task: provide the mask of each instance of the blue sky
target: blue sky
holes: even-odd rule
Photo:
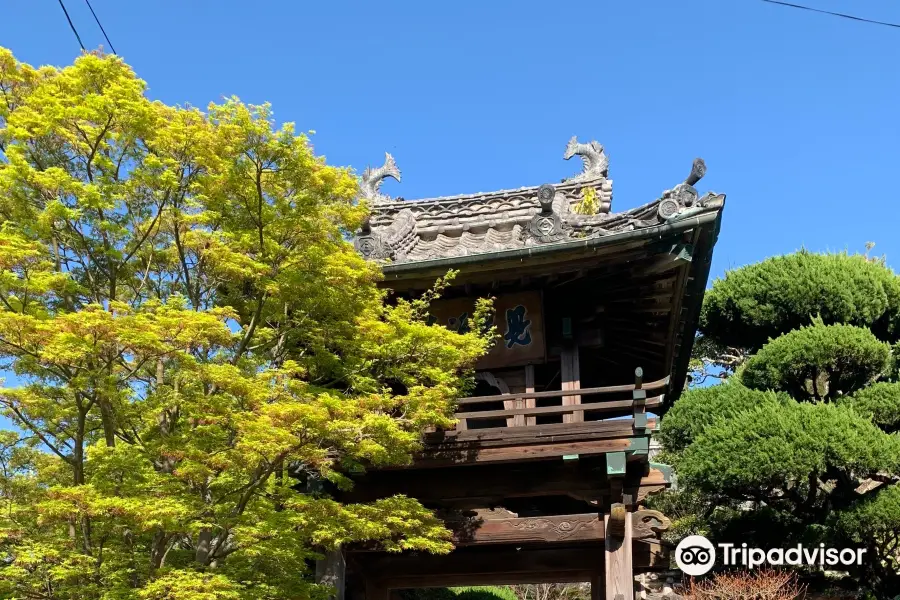
[[[728,201],[712,274],[803,246],[815,250],[862,250],[868,240],[896,267],[900,262],[898,174],[900,122],[900,31],[750,0],[664,0],[552,3],[531,1],[449,2],[285,2],[177,1],[131,2],[92,0],[116,50],[149,82],[151,96],[169,103],[205,104],[233,94],[249,102],[271,101],[278,119],[295,122],[300,130],[315,130],[314,145],[332,163],[362,168],[380,163],[386,150],[394,155],[403,173],[403,183],[386,182],[385,192],[409,198],[481,191],[558,181],[579,167],[561,160],[566,141],[572,135],[603,142],[610,156],[615,211],[648,202],[685,177],[695,156],[704,157],[710,170],[699,188],[727,193]],[[31,64],[68,64],[80,50],[56,0],[5,2],[0,20],[0,43]],[[900,1],[807,0],[810,5],[900,23]],[[82,0],[65,1],[87,48],[99,46],[104,40]]]

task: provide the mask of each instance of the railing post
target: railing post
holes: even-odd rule
[[[579,353],[578,346],[563,349],[561,356],[561,386],[563,391],[571,391],[580,389],[580,376]],[[583,411],[574,411],[572,413],[563,416],[563,423],[583,422]],[[581,404],[581,395],[567,395],[562,397],[562,405],[577,405]]]
[[[600,413],[613,412],[619,415],[631,409],[635,436],[645,435],[649,424],[647,410],[661,405],[669,382],[669,377],[643,384],[643,369],[637,368],[635,374],[635,383],[629,384],[568,390],[554,390],[535,392],[533,378],[526,373],[526,392],[506,392],[497,395],[461,398],[455,415],[458,420],[456,430],[465,432],[468,420],[504,419],[508,422],[513,421],[515,426],[535,424],[537,415],[558,415],[571,416],[573,412],[581,415],[585,412]],[[569,403],[565,399],[574,393],[578,398],[609,394],[622,394],[631,392],[632,399],[605,400],[576,404]],[[562,405],[550,406],[538,408],[534,406],[538,398],[564,398]],[[499,402],[504,404],[504,409],[471,410],[468,406]],[[658,391],[664,392],[649,398],[648,393]]]
[[[633,405],[633,428],[635,435],[641,435],[645,434],[647,426],[646,401],[646,390],[642,389],[643,381],[643,371],[641,367],[637,367],[635,371],[635,388],[632,393]]]
[[[525,368],[525,390],[526,394],[534,393],[535,389],[535,384],[534,380],[535,376],[534,369],[534,365],[528,364]],[[525,400],[525,408],[534,408],[537,406],[536,399],[532,398]],[[532,416],[527,416],[525,422],[526,427],[536,425],[536,417]]]

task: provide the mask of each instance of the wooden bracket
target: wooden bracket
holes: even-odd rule
[[[660,512],[653,510],[639,510],[632,514],[632,539],[638,539],[655,538],[671,527],[671,521]]]
[[[606,471],[608,477],[623,476],[625,475],[626,465],[626,457],[624,452],[610,452],[605,455],[606,459]]]

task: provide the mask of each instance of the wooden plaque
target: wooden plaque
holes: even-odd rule
[[[531,291],[497,297],[494,302],[494,324],[497,330],[498,337],[492,350],[477,363],[477,369],[492,369],[544,362],[546,350],[544,331],[541,294],[537,291]],[[474,309],[475,298],[457,298],[448,300],[438,300],[432,306],[431,313],[436,322],[456,331],[470,327],[469,319]]]

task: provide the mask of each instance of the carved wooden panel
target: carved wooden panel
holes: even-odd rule
[[[659,511],[645,509],[636,511],[632,516],[632,539],[638,539],[655,538],[659,536],[671,526],[671,521]]]
[[[670,526],[670,521],[661,512],[650,510],[641,510],[628,514],[622,505],[618,505],[619,511],[614,510],[606,525],[605,535],[603,515],[589,513],[583,514],[524,517],[518,517],[508,511],[476,511],[476,516],[466,520],[453,521],[449,524],[454,531],[457,544],[463,546],[494,544],[548,542],[600,541],[611,535],[621,540],[627,535],[625,529],[630,521],[630,538],[635,540],[656,538]]]
[[[596,541],[603,539],[603,520],[597,513],[576,515],[491,519],[476,521],[462,527],[457,533],[457,544],[464,545],[502,544],[517,543],[548,542]]]

